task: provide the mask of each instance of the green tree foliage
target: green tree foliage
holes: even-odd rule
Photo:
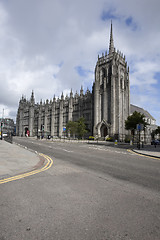
[[[143,124],[144,126],[148,125],[146,121],[144,119],[145,115],[135,111],[132,115],[128,116],[127,120],[125,122],[125,127],[127,130],[131,130],[132,131],[136,129],[137,124]]]
[[[158,128],[154,130],[153,130],[151,134],[152,138],[153,139],[156,137],[154,136],[159,134],[160,136],[160,126],[158,126]]]
[[[86,133],[87,133],[85,122],[85,120],[82,116],[78,121],[78,124],[77,133],[80,138],[83,138],[85,134]]]
[[[82,116],[77,122],[73,121],[69,121],[66,126],[67,133],[68,131],[71,135],[71,136],[75,137],[75,135],[78,135],[79,138],[83,138],[85,134],[86,133],[87,133],[85,122],[85,120]]]
[[[155,131],[156,136],[158,134],[160,134],[160,126],[158,126],[158,127]]]
[[[133,137],[133,141],[134,143],[135,128],[136,130],[137,124],[143,124],[145,128],[146,124],[147,126],[148,124],[144,119],[145,115],[140,113],[140,112],[135,111],[132,115],[128,116],[127,120],[125,122],[125,126],[126,130],[131,130],[131,133]]]
[[[73,135],[75,137],[76,132],[77,134],[78,123],[73,121],[69,121],[66,125],[66,131],[70,133],[72,137]]]

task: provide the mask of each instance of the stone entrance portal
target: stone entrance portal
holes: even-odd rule
[[[104,138],[108,135],[108,130],[106,126],[107,125],[102,125],[101,130],[100,128],[101,137],[105,137]]]
[[[28,127],[25,127],[25,136],[28,136],[26,135],[30,132],[29,131]]]
[[[106,120],[102,120],[102,121],[98,123],[95,129],[95,133],[96,132],[95,136],[99,136],[97,137],[102,138],[104,139],[105,137],[110,135],[110,129],[111,125],[107,123],[107,121]]]

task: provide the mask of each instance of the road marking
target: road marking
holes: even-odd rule
[[[45,158],[47,161],[46,165],[42,168],[41,169],[35,170],[22,174],[17,175],[9,178],[7,178],[0,180],[0,184],[1,184],[17,180],[33,175],[34,175],[41,172],[48,170],[52,165],[53,164],[53,160],[48,156],[44,154],[40,153],[39,155]]]
[[[111,152],[115,153],[122,154],[126,155],[128,153],[120,151],[113,149],[107,149],[96,147],[89,147],[89,149],[99,150],[102,151]],[[131,154],[133,155],[132,152]]]
[[[62,149],[63,151],[68,152],[72,152],[74,151],[65,150],[67,149]]]
[[[128,154],[126,152],[122,152],[118,151],[115,150],[116,153],[124,154]]]
[[[68,152],[74,152],[72,151],[68,151],[70,150],[63,149],[63,151]]]
[[[142,153],[138,153],[132,150],[128,149],[127,150],[127,151],[132,153],[133,156],[134,154],[137,155],[149,158],[153,159],[160,160],[160,158],[158,156],[156,157],[157,156],[153,157]]]

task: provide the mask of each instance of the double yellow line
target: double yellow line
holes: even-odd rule
[[[145,154],[136,152],[132,150],[128,149],[127,150],[128,152],[133,153],[136,155],[137,155],[149,158],[154,159],[155,159],[158,160],[156,159],[160,160],[160,157],[156,156],[152,156]]]
[[[0,184],[1,184],[17,180],[33,175],[34,175],[41,172],[48,170],[52,165],[53,164],[53,160],[48,156],[44,154],[40,153],[39,155],[45,158],[47,161],[46,165],[42,168],[37,170],[35,170],[22,174],[18,175],[8,178],[7,178],[0,180]]]

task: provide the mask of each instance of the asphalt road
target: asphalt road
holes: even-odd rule
[[[44,172],[19,180],[5,184],[0,185],[0,204],[1,208],[0,229],[0,240],[59,240],[117,240],[121,239],[128,240],[160,240],[160,160],[141,156],[126,151],[126,149],[118,149],[115,147],[99,146],[86,144],[70,143],[55,143],[24,138],[16,138],[15,141],[29,148],[47,155],[53,159],[54,163],[50,169]]]

